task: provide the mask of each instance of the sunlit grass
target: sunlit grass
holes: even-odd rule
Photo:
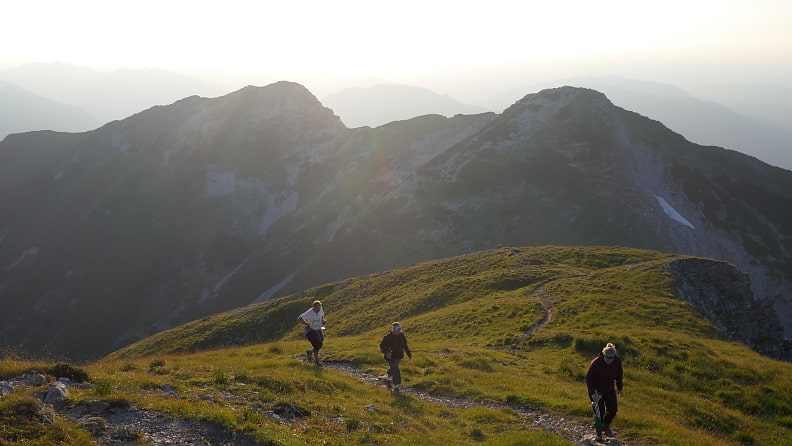
[[[318,368],[295,358],[302,350],[304,342],[287,341],[270,344],[185,355],[168,355],[130,360],[105,361],[86,367],[97,382],[113,382],[113,393],[104,398],[129,400],[148,408],[166,411],[178,416],[208,421],[230,430],[238,430],[255,439],[283,444],[312,444],[316,441],[328,441],[333,444],[358,444],[363,441],[385,444],[429,444],[438,441],[462,444],[496,438],[508,434],[513,438],[528,441],[535,436],[546,437],[543,433],[525,429],[516,413],[496,411],[487,416],[493,421],[483,427],[479,421],[482,416],[467,414],[478,409],[450,409],[424,402],[413,397],[389,393],[382,388],[364,384],[357,379],[328,368]],[[275,423],[263,413],[281,404],[288,404],[305,411],[307,415],[290,426]],[[472,376],[459,376],[470,384],[465,392],[482,393]],[[405,363],[405,374],[415,383],[419,367]],[[92,389],[74,395],[73,400],[98,398]],[[361,366],[375,369],[378,362],[371,357],[359,362]],[[174,389],[180,398],[168,397],[161,389],[165,384]],[[542,439],[540,444],[570,444],[566,441]],[[339,339],[335,348],[347,350],[343,340]],[[463,371],[469,369],[449,363]],[[362,342],[352,339],[351,345]],[[157,368],[150,367],[155,360]],[[421,352],[422,357],[432,357]]]
[[[83,366],[95,387],[72,392],[72,403],[97,399],[123,401],[185,417],[210,422],[264,442],[287,445],[326,444],[571,444],[560,436],[534,428],[511,407],[537,408],[580,423],[590,423],[591,415],[583,379],[589,362],[608,341],[616,344],[625,365],[625,392],[614,428],[632,445],[782,444],[792,433],[792,365],[760,356],[744,345],[727,341],[724,335],[686,302],[675,298],[673,281],[664,263],[680,257],[621,248],[545,248],[500,249],[432,262],[316,288],[305,293],[208,317],[143,341],[101,361]],[[382,375],[386,367],[377,345],[393,320],[401,320],[414,356],[402,362],[405,385],[431,394],[504,405],[504,409],[453,409],[425,402],[408,395],[394,395],[330,368],[317,368],[301,360],[308,345],[294,320],[314,298],[324,301],[329,326],[322,354],[325,361],[349,361],[368,374]],[[53,364],[0,361],[0,376],[13,376],[31,368],[50,369]],[[289,422],[271,417],[274,410],[285,407],[302,414]],[[552,310],[547,321],[544,305]]]

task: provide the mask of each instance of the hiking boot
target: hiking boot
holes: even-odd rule
[[[400,392],[400,390],[399,385],[395,385],[393,388],[393,392]]]
[[[306,351],[307,361],[311,361],[312,359],[312,354],[313,350],[310,349]]]
[[[391,378],[387,376],[385,380],[387,389],[392,390],[393,387]]]
[[[604,424],[603,429],[605,436],[609,437],[613,437],[614,435],[612,431],[609,426],[610,425],[605,425]]]

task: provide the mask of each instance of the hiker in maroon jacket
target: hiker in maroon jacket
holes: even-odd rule
[[[616,414],[618,409],[617,396],[621,397],[623,393],[623,371],[621,359],[617,355],[616,348],[612,343],[608,343],[597,357],[592,360],[586,375],[586,381],[589,398],[599,406],[599,413],[604,413],[601,429],[596,429],[597,441],[602,441],[602,431],[609,437],[613,436],[610,425]]]

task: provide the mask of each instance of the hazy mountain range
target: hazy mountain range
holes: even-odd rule
[[[9,134],[37,130],[82,131],[98,127],[102,124],[85,111],[75,107],[44,98],[5,81],[0,81],[0,140]]]
[[[790,336],[792,249],[792,174],[734,151],[696,145],[653,120],[613,105],[603,94],[587,89],[564,87],[528,95],[502,112],[454,116],[429,115],[372,128],[350,129],[302,85],[282,82],[264,87],[248,87],[215,99],[188,97],[167,106],[158,106],[86,133],[35,132],[10,136],[0,143],[0,295],[0,340],[30,348],[64,349],[76,357],[100,355],[185,321],[329,282],[429,260],[505,245],[619,245],[723,259],[749,274],[754,297],[775,307]]]
[[[552,81],[527,86],[520,90],[514,89],[507,93],[487,101],[488,107],[463,104],[446,95],[440,95],[421,88],[397,85],[376,85],[366,88],[352,88],[322,98],[322,103],[336,112],[349,127],[367,126],[375,127],[390,122],[428,114],[438,114],[449,117],[459,114],[469,114],[487,111],[501,111],[511,105],[515,97],[519,97],[526,91],[537,91],[562,85],[567,85],[594,89],[603,93],[616,105],[659,121],[692,142],[732,149],[758,158],[773,165],[792,171],[792,130],[735,112],[717,103],[700,100],[678,88],[667,85],[615,77],[579,77]]]
[[[692,142],[734,149],[776,166],[792,171],[792,112],[788,104],[777,99],[789,96],[789,91],[767,88],[735,86],[732,91],[722,93],[731,106],[701,100],[674,86],[617,77],[577,77],[527,85],[484,99],[478,104],[463,103],[452,97],[415,86],[379,83],[368,87],[347,88],[320,98],[322,103],[333,110],[348,127],[376,126],[429,114],[439,114],[447,117],[491,111],[500,112],[526,93],[564,85],[592,88],[605,94],[616,105],[660,121]],[[0,79],[39,97],[22,98],[0,87],[0,139],[10,133],[46,129],[61,131],[86,131],[113,120],[122,119],[152,106],[169,104],[179,99],[194,95],[214,97],[227,93],[224,88],[191,76],[163,70],[123,69],[107,73],[63,63],[41,63],[0,71]],[[43,109],[41,103],[44,98],[60,103]]]
[[[380,84],[365,88],[350,88],[322,98],[321,102],[335,112],[348,127],[355,127],[368,126],[375,127],[392,122],[430,114],[437,114],[449,117],[459,114],[473,114],[493,111],[483,107],[461,103],[447,95],[441,95],[422,88],[402,85]]]
[[[86,113],[93,118],[93,122],[87,124],[78,131],[90,130],[111,121],[125,118],[133,114],[156,105],[165,105],[188,96],[195,95],[215,96],[225,92],[191,76],[161,69],[121,69],[110,72],[102,72],[65,63],[37,63],[0,71],[0,80],[9,83],[47,99],[71,106],[82,111],[75,113]],[[73,132],[72,128],[58,127],[46,128],[36,121],[35,116],[31,116],[24,131],[44,129]],[[1,108],[12,107],[4,97],[0,97]],[[24,106],[18,100],[13,107]],[[0,133],[1,140],[7,133]]]

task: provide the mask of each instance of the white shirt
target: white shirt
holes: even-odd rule
[[[324,319],[324,312],[323,308],[317,313],[311,308],[300,316],[304,320],[309,323],[310,328],[314,330],[320,330]]]

